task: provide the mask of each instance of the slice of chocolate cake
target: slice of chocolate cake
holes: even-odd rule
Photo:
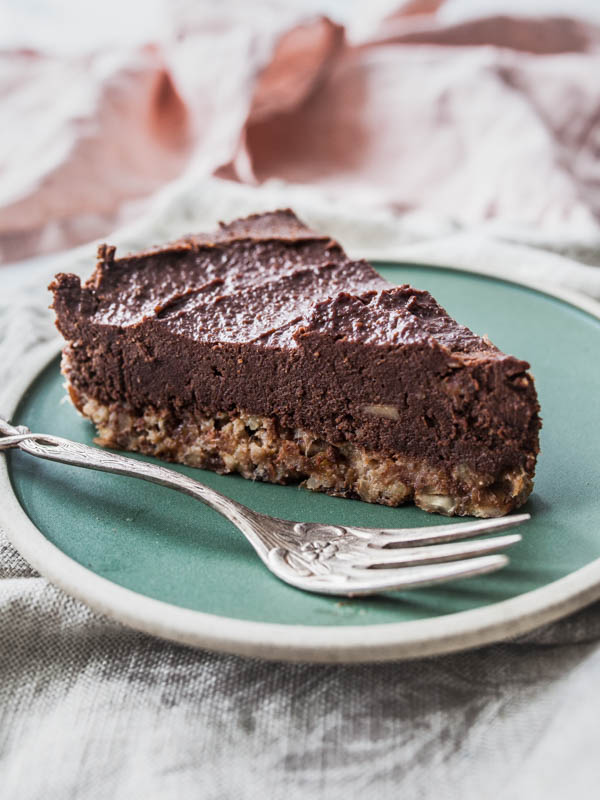
[[[452,319],[427,292],[389,285],[366,261],[350,261],[336,241],[308,230],[289,209],[237,220],[210,235],[191,236],[161,248],[117,259],[114,248],[102,245],[94,274],[83,286],[75,275],[58,274],[52,286],[58,328],[67,341],[62,365],[73,404],[97,426],[99,443],[112,448],[134,450],[171,461],[278,483],[301,481],[309,489],[395,506],[411,500],[426,511],[487,517],[505,514],[523,503],[532,490],[540,424],[535,387],[526,362],[507,355]]]

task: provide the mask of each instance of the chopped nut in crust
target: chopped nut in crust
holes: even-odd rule
[[[399,419],[400,417],[398,409],[392,405],[374,404],[362,406],[365,413],[375,416],[388,419]]]
[[[523,469],[506,472],[490,485],[490,476],[479,475],[463,465],[447,472],[443,468],[397,454],[393,456],[369,453],[347,442],[339,444],[328,443],[305,431],[284,429],[271,418],[237,412],[220,412],[212,417],[186,416],[183,420],[170,418],[167,412],[149,408],[141,415],[117,405],[105,406],[69,385],[69,393],[77,408],[96,425],[98,433],[97,443],[108,447],[141,452],[167,460],[224,473],[236,472],[248,478],[278,483],[301,481],[306,488],[344,497],[355,497],[367,502],[398,506],[410,500],[426,511],[447,515],[500,516],[521,505],[531,491],[532,481]]]

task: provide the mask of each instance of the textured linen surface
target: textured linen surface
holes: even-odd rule
[[[491,798],[563,800],[567,795],[584,800],[598,797],[600,716],[597,689],[600,678],[600,603],[513,642],[459,654],[402,663],[356,666],[287,665],[215,654],[171,644],[129,630],[88,610],[36,575],[0,534],[0,796],[5,800],[196,797],[213,799],[265,797],[310,800],[362,797],[479,800]],[[94,248],[90,247],[29,267],[24,287],[0,294],[0,384],[6,386],[18,373],[20,357],[54,334],[43,287],[58,268],[89,273]],[[196,185],[166,200],[147,223],[117,237],[127,249],[187,229],[205,229],[212,215]],[[396,247],[400,258],[415,247],[394,227],[338,214],[314,200],[311,223],[322,230],[332,229],[373,256],[387,257]],[[427,244],[431,258],[441,263],[492,264],[496,270],[506,257],[505,245],[465,235],[457,242],[448,237],[441,248]],[[278,196],[260,189],[236,192],[216,202],[226,217],[247,211],[247,204],[273,206]],[[563,283],[569,286],[569,270],[592,269],[540,251],[532,261],[549,270],[559,261]],[[515,247],[509,261],[525,276],[532,249]]]
[[[429,0],[361,2],[302,0],[223,0],[208,2],[153,0],[145,13],[156,25],[129,43],[113,33],[105,41],[77,49],[66,35],[78,13],[63,0],[41,0],[3,48],[0,23],[0,260],[7,261],[62,249],[102,236],[140,215],[157,189],[182,175],[216,176],[254,186],[282,181],[325,191],[333,204],[354,196],[367,210],[381,209],[398,218],[406,212],[425,209],[436,226],[469,226],[501,235],[596,247],[600,241],[600,26],[551,12],[528,16],[525,2],[519,16],[498,13],[498,4],[485,16],[468,14],[463,0]],[[31,30],[45,24],[49,29],[40,45]],[[30,4],[9,0],[8,7],[23,14]],[[120,18],[127,4],[106,0]],[[38,13],[47,5],[55,15]]]

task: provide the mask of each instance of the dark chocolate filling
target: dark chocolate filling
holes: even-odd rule
[[[71,382],[81,391],[106,404],[118,402],[140,413],[149,405],[167,410],[176,418],[189,410],[205,414],[241,409],[252,414],[273,415],[284,427],[304,429],[331,443],[349,441],[370,451],[427,458],[432,464],[461,463],[492,478],[502,470],[518,466],[533,474],[538,446],[539,417],[536,391],[526,362],[506,354],[453,320],[426,291],[389,285],[366,261],[350,261],[338,244],[309,230],[288,210],[236,221],[211,236],[188,237],[168,246],[115,260],[114,248],[100,247],[97,268],[83,288],[77,275],[58,275],[52,286],[58,328],[70,344]]]

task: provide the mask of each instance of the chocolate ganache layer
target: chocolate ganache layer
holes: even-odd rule
[[[234,221],[210,235],[188,236],[169,245],[117,259],[114,247],[100,246],[94,275],[82,286],[78,276],[59,274],[51,286],[59,329],[66,340],[63,365],[74,404],[97,424],[102,444],[150,453],[163,458],[272,481],[303,480],[311,488],[393,505],[412,499],[426,509],[451,514],[498,515],[523,503],[532,488],[540,425],[535,387],[526,362],[504,353],[451,318],[427,292],[387,283],[367,262],[349,260],[338,243],[305,227],[289,209]]]

